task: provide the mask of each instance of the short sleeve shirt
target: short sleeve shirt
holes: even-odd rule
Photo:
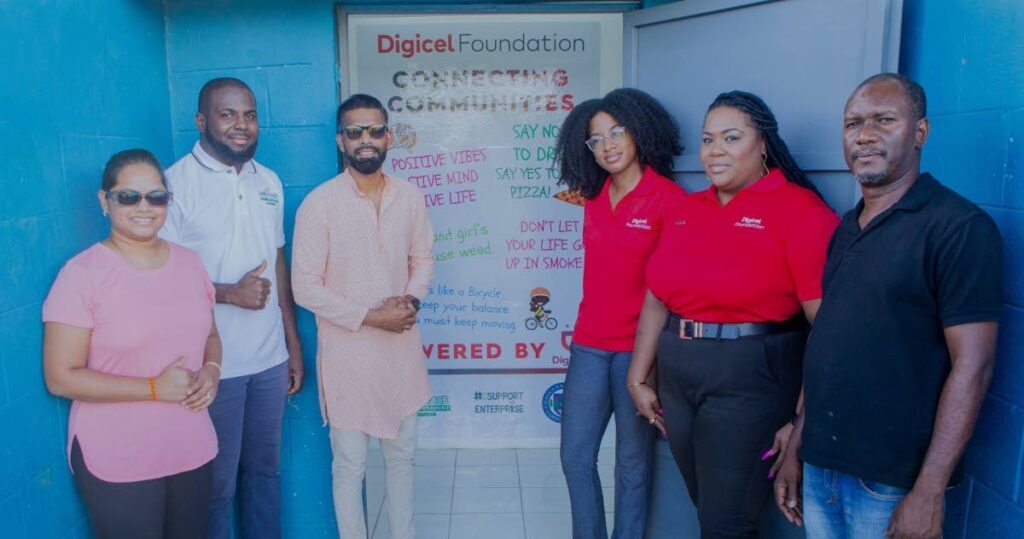
[[[613,351],[632,351],[637,324],[646,291],[645,276],[646,263],[657,244],[669,214],[683,202],[685,191],[671,180],[646,167],[639,183],[612,208],[610,197],[611,179],[607,181],[598,196],[585,203],[583,232],[584,254],[583,294],[573,335],[574,342],[599,349]]]
[[[268,266],[261,276],[271,280],[270,294],[264,310],[249,310],[226,304],[217,304],[215,314],[223,348],[223,378],[254,374],[279,364],[287,358],[281,313],[278,307],[276,267],[277,249],[284,246],[283,204],[284,200],[283,186],[275,173],[253,160],[243,166],[241,172],[212,158],[197,141],[190,153],[166,170],[166,175],[174,198],[160,236],[194,250],[202,260],[214,283],[236,283],[243,275],[266,261]]]
[[[170,242],[170,259],[161,269],[138,270],[106,246],[98,243],[69,260],[60,272],[43,306],[43,320],[91,330],[86,368],[102,373],[142,378],[155,377],[180,357],[185,357],[185,369],[198,370],[202,365],[206,343],[212,326],[213,287],[197,255]],[[207,410],[193,412],[178,403],[155,401],[97,403],[73,401],[68,422],[68,451],[74,438],[78,439],[86,466],[93,475],[107,482],[133,482],[172,475],[197,468],[212,459],[217,451],[217,439]]]
[[[951,367],[943,329],[961,324],[999,320],[1002,306],[1001,239],[993,220],[975,205],[938,183],[932,176],[924,173],[900,200],[861,229],[858,221],[864,202],[846,214],[831,243],[823,278],[824,296],[807,344],[804,368],[806,416],[800,457],[811,464],[902,488],[913,487],[931,440],[939,398]]]
[[[672,312],[683,317],[705,322],[728,323],[784,321],[801,312],[801,302],[817,299],[821,296],[820,280],[828,242],[838,223],[837,215],[814,193],[788,181],[777,168],[739,192],[724,207],[720,204],[715,187],[691,195],[666,225],[661,241],[647,265],[648,285],[652,292]]]

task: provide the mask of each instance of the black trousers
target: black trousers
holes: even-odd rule
[[[803,351],[807,334],[798,331],[728,340],[699,339],[680,340],[676,331],[665,330],[660,337],[658,351],[659,393],[671,450],[697,510],[702,539],[756,538],[760,512],[769,506],[773,482],[767,476],[773,459],[761,461],[761,455],[772,446],[775,432],[793,417],[801,384]]]
[[[161,478],[134,482],[118,483],[104,481],[91,474],[85,465],[79,444],[76,438],[72,444],[71,463],[77,488],[88,511],[95,536],[99,539],[202,539],[206,537],[211,479],[211,464],[207,463],[197,469]]]

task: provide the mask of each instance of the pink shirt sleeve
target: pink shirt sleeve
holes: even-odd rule
[[[330,321],[350,331],[357,331],[361,326],[369,310],[369,306],[359,304],[339,292],[332,290],[325,285],[327,269],[327,262],[330,246],[327,220],[317,199],[313,197],[307,197],[297,212],[293,238],[292,267],[291,271],[293,295],[297,304]]]
[[[182,247],[183,251],[187,252],[190,258],[190,265],[197,274],[205,287],[206,295],[211,309],[215,308],[216,300],[216,291],[208,272],[197,254],[189,249]]]
[[[409,263],[409,279],[405,292],[423,300],[427,294],[428,286],[433,277],[434,258],[432,253],[433,237],[432,225],[428,216],[423,197],[417,191],[414,213],[412,220],[413,238],[408,257]]]
[[[94,285],[86,270],[75,263],[66,263],[59,273],[43,305],[42,312],[44,322],[56,322],[87,329],[93,329],[95,320]]]

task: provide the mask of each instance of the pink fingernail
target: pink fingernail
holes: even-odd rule
[[[664,416],[664,411],[663,409],[659,409],[657,412],[659,416]]]
[[[768,475],[769,480],[770,479],[772,479],[775,477],[775,473],[774,471],[770,471]]]
[[[774,455],[774,453],[773,449],[769,449],[761,456],[760,460],[763,461],[767,460],[769,458]]]

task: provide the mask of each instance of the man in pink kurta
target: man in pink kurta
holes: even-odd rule
[[[316,314],[318,333],[317,369],[322,412],[331,429],[335,509],[342,537],[366,537],[361,494],[368,436],[380,438],[385,460],[385,474],[391,533],[394,539],[412,538],[413,465],[416,411],[431,397],[419,331],[415,323],[419,300],[425,296],[433,272],[432,231],[422,195],[415,186],[402,179],[389,177],[380,171],[391,137],[384,108],[375,98],[358,94],[339,107],[337,143],[348,165],[343,173],[312,190],[298,210],[293,241],[292,278],[296,302]]]

